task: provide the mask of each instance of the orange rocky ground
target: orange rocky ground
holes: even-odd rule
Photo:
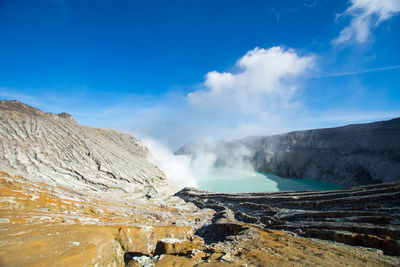
[[[303,238],[290,233],[272,230],[266,230],[250,225],[240,224],[240,229],[216,243],[204,242],[202,238],[195,236],[196,229],[210,223],[215,211],[205,209],[201,210],[174,197],[162,200],[135,200],[121,195],[117,201],[115,197],[101,196],[31,181],[23,177],[13,176],[0,171],[0,266],[126,266],[232,266],[400,266],[399,257],[386,257],[378,251]]]

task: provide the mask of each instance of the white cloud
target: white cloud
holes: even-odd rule
[[[370,38],[372,29],[376,27],[382,22],[396,15],[400,12],[400,0],[351,0],[351,5],[345,12],[339,15],[339,17],[344,16],[351,16],[352,18],[349,26],[346,27],[341,31],[339,36],[333,40],[333,44],[350,43],[361,43],[365,42]]]
[[[204,85],[204,89],[193,92],[188,95],[189,102],[193,105],[209,111],[216,111],[224,113],[230,113],[246,115],[257,114],[273,110],[289,108],[295,106],[294,96],[298,88],[296,80],[314,65],[314,57],[310,56],[299,56],[293,49],[285,49],[281,47],[273,47],[268,49],[256,48],[248,52],[241,58],[237,61],[236,66],[239,70],[239,73],[229,72],[220,72],[214,71],[207,73]]]

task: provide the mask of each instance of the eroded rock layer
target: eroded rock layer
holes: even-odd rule
[[[400,182],[377,184],[368,186],[356,187],[344,190],[328,191],[293,191],[269,193],[224,194],[201,191],[191,188],[186,188],[175,195],[202,208],[209,208],[213,209],[223,216],[230,214],[235,220],[260,226],[267,229],[289,230],[304,236],[330,240],[356,246],[361,246],[375,248],[382,250],[389,255],[400,255]]]

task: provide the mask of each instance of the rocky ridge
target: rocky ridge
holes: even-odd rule
[[[184,192],[172,197],[174,189],[168,185],[168,180],[152,161],[149,151],[136,138],[117,131],[93,128],[79,125],[67,115],[48,114],[16,101],[0,101],[0,266],[288,266],[318,265],[323,266],[366,266],[400,266],[399,258],[385,255],[379,250],[344,245],[306,238],[290,232],[274,230],[263,225],[237,218],[236,211],[230,207],[222,212],[214,207],[200,208],[199,200],[192,202]],[[201,201],[210,202],[212,197],[205,196]],[[231,206],[229,197],[223,202]],[[249,212],[248,218],[258,216]]]

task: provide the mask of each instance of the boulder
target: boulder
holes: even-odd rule
[[[173,255],[184,254],[188,254],[192,252],[194,250],[201,250],[204,245],[204,240],[199,237],[195,237],[191,239],[192,240],[186,239],[166,238],[160,239],[157,243],[156,248],[154,254],[158,255],[165,254]]]

